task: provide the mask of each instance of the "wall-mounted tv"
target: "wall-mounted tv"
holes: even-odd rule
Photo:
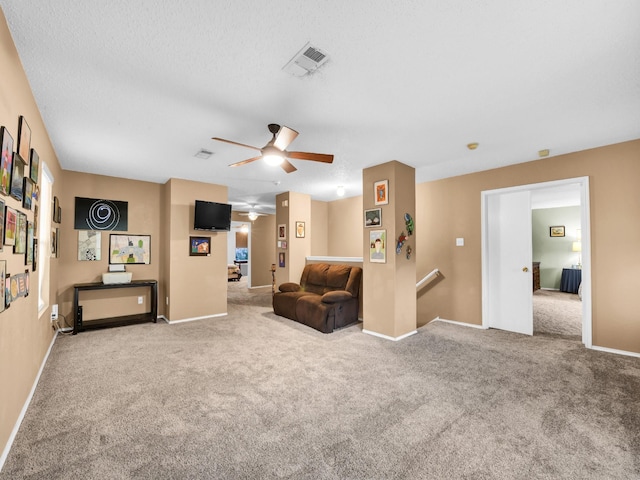
[[[194,222],[194,230],[217,231],[230,231],[231,221],[231,205],[221,203],[198,200],[195,201]]]

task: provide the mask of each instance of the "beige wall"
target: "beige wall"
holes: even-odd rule
[[[275,215],[259,216],[252,224],[251,233],[251,249],[250,253],[251,263],[251,277],[252,287],[271,285],[272,283],[271,265],[277,262],[275,251],[276,249],[276,219]]]
[[[166,311],[167,318],[171,321],[194,319],[227,313],[227,232],[202,232],[193,229],[195,200],[200,200],[227,203],[227,187],[179,179],[171,179],[168,183],[168,193],[170,197],[170,211],[168,220],[170,224],[168,245],[165,250],[170,255],[170,274],[166,281],[166,290],[169,301]],[[211,236],[211,256],[189,256],[189,235],[200,236]]]
[[[94,282],[101,281],[101,275],[109,270],[109,239],[111,234],[151,235],[151,259],[149,265],[127,265],[126,270],[132,273],[133,280],[153,279],[159,281],[159,299],[164,298],[164,285],[160,276],[162,258],[165,247],[162,235],[162,222],[163,188],[160,184],[119,178],[68,171],[62,171],[62,180],[65,187],[59,197],[63,215],[63,222],[60,228],[60,250],[58,262],[58,300],[60,312],[67,318],[67,326],[72,326],[73,285],[79,283]],[[128,228],[126,232],[101,232],[101,261],[78,261],[78,230],[74,230],[75,197],[97,198],[128,202]],[[83,319],[87,320],[104,317],[108,317],[145,312],[150,310],[149,288],[133,289],[90,292],[82,293]],[[137,296],[144,296],[144,305],[137,305]],[[159,315],[164,313],[164,303],[159,301]]]
[[[50,308],[45,309],[39,317],[38,306],[38,287],[37,272],[31,272],[29,296],[16,300],[9,308],[0,314],[0,451],[3,451],[35,379],[54,334],[50,321]],[[31,147],[36,150],[42,162],[46,163],[54,177],[53,194],[59,197],[63,189],[61,172],[57,157],[49,138],[7,26],[4,14],[0,11],[0,63],[2,70],[0,77],[0,124],[6,127],[14,140],[14,150],[17,149],[19,115],[25,116],[31,130]],[[12,274],[23,273],[26,268],[24,255],[12,254],[12,246],[4,246],[0,255],[0,259],[7,261],[7,272]],[[51,259],[51,270],[50,297],[52,304],[56,302],[58,259]],[[29,221],[33,221],[33,211],[24,209],[19,202],[10,197],[0,196],[6,205],[26,213]],[[63,222],[69,221],[63,216]],[[44,266],[38,265],[38,271]]]
[[[355,257],[363,257],[363,252],[361,239],[363,234],[364,222],[362,196],[358,196],[338,200],[329,203],[329,225],[328,256]]]
[[[585,176],[590,177],[592,273],[593,345],[640,353],[640,323],[638,317],[636,272],[640,266],[640,251],[638,247],[640,236],[640,203],[637,184],[640,177],[640,140],[628,142],[473,174],[420,184],[417,188],[416,226],[419,242],[417,250],[418,278],[437,267],[444,275],[433,284],[421,290],[418,299],[419,325],[438,317],[474,324],[481,324],[481,248],[480,199],[481,191],[519,185]],[[465,237],[465,248],[455,248],[455,237]]]
[[[324,256],[328,255],[329,223],[329,202],[316,201],[312,200],[311,203],[311,223],[313,226],[312,232],[310,236],[311,245],[310,256]]]

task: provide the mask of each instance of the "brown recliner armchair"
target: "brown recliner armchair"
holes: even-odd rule
[[[273,305],[274,313],[307,325],[324,333],[330,333],[336,328],[340,328],[358,321],[359,298],[362,268],[343,265],[311,264],[305,266],[301,277],[300,284],[289,282],[281,284],[278,291],[273,295]]]

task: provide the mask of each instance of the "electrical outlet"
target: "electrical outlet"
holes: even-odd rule
[[[51,321],[59,320],[58,319],[58,304],[54,304],[52,305],[51,314]]]
[[[138,296],[138,304],[143,304],[143,298],[142,296]]]

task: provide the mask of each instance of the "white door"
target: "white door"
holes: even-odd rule
[[[486,246],[487,258],[482,261],[487,271],[486,299],[487,303],[487,327],[495,328],[529,335],[533,335],[532,278],[532,227],[530,190],[511,193],[496,193],[486,196]]]

